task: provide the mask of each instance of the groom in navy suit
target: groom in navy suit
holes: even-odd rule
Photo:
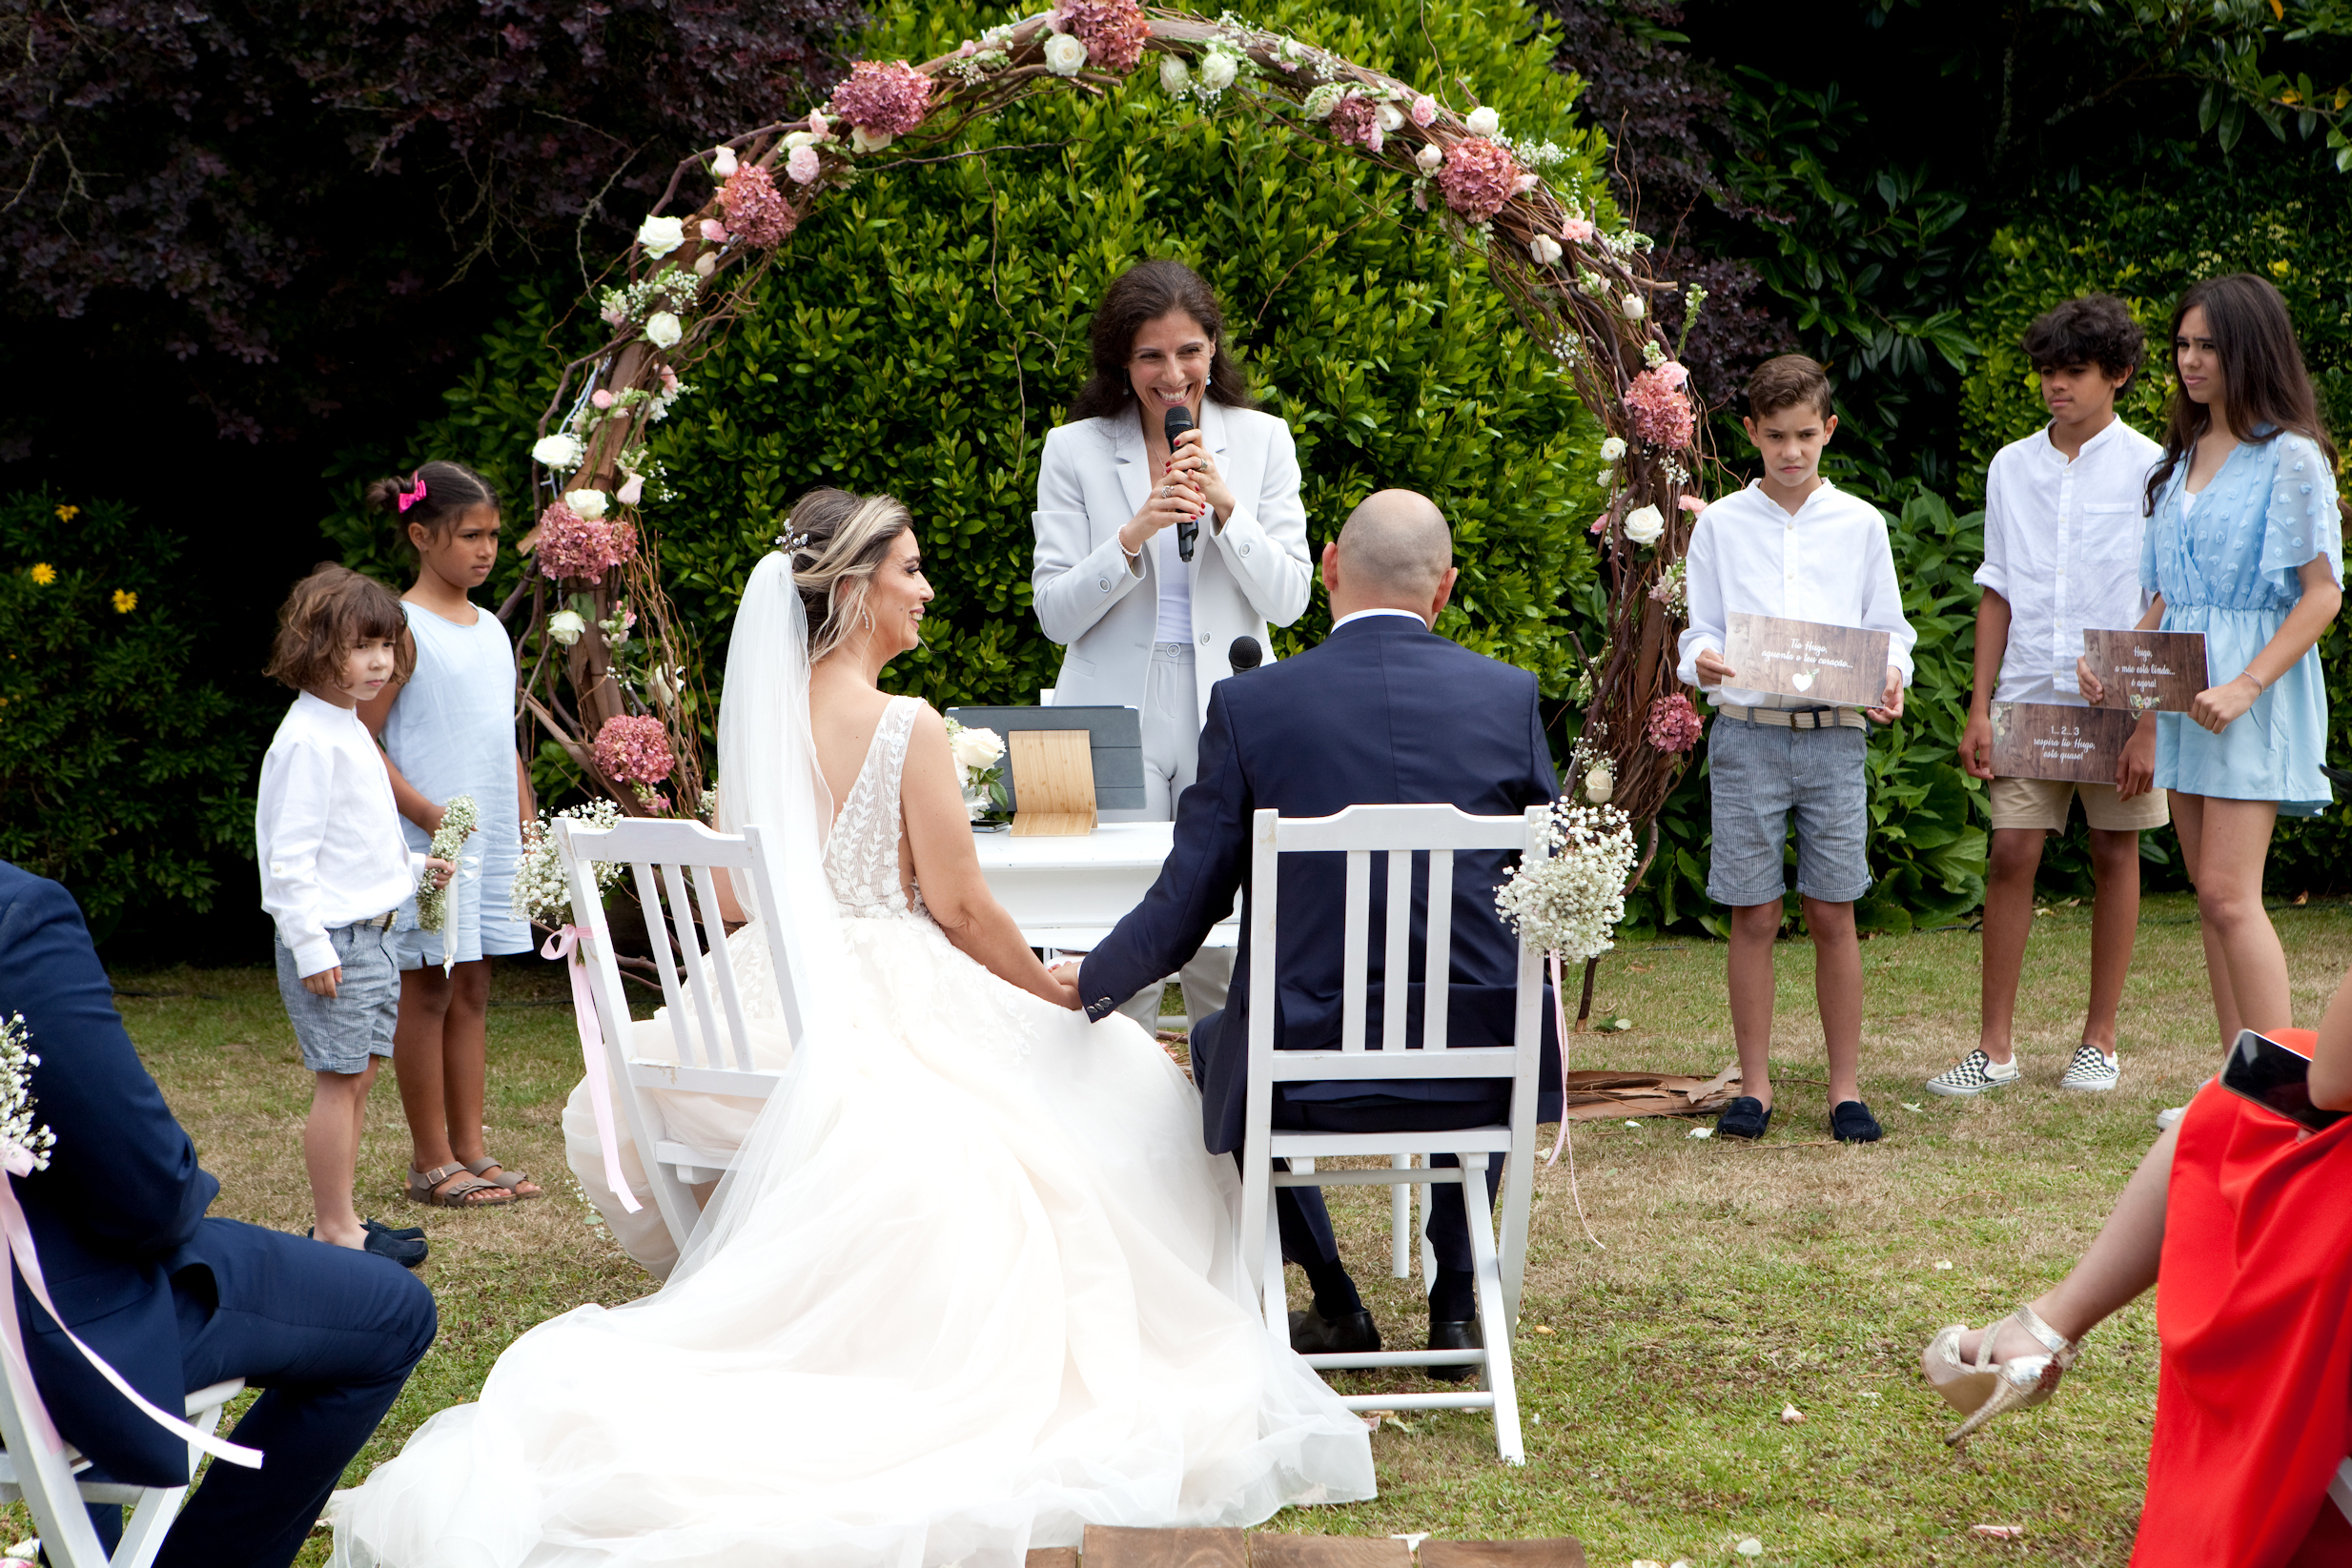
[[[1215,685],[1200,743],[1198,781],[1179,798],[1172,853],[1148,895],[1082,963],[1078,992],[1093,1019],[1181,966],[1241,893],[1248,929],[1251,813],[1271,806],[1286,817],[1321,817],[1359,804],[1448,803],[1472,815],[1515,815],[1558,797],[1533,675],[1476,654],[1431,631],[1456,580],[1449,529],[1436,505],[1411,491],[1381,491],[1360,505],[1321,559],[1334,629],[1315,649]],[[1211,1152],[1238,1151],[1243,1137],[1249,1010],[1274,1007],[1277,1049],[1336,1049],[1341,1024],[1343,856],[1286,859],[1279,890],[1278,975],[1254,977],[1246,946],[1239,954],[1226,1008],[1194,1024],[1190,1051]],[[1507,1043],[1512,1039],[1519,947],[1493,903],[1509,857],[1493,852],[1457,855],[1452,894],[1450,1043]],[[1276,1086],[1276,1127],[1342,1131],[1434,1130],[1505,1120],[1508,1081],[1400,1081]],[[1278,1188],[1276,1205],[1284,1256],[1302,1267],[1314,1288],[1314,1308],[1292,1315],[1292,1343],[1302,1352],[1378,1350],[1379,1333],[1340,1259],[1319,1189]],[[1430,1294],[1430,1349],[1478,1345],[1466,1214],[1460,1202],[1434,1202],[1428,1231],[1441,1266]],[[1557,1116],[1560,1103],[1557,1048],[1548,1007],[1539,1120]],[[1377,1043],[1386,988],[1373,952],[1365,1037]],[[1407,983],[1408,1047],[1419,1048],[1422,981]],[[1425,893],[1411,915],[1413,952],[1423,950]],[[1376,878],[1370,920],[1376,931],[1384,920],[1385,885]],[[1472,1369],[1446,1367],[1431,1375],[1456,1379]],[[1488,1167],[1490,1197],[1501,1177],[1499,1160]]]
[[[430,1290],[390,1259],[205,1214],[217,1190],[127,1036],[76,903],[64,887],[0,860],[0,1019],[21,1013],[39,1065],[31,1069],[34,1117],[56,1134],[49,1168],[14,1181],[52,1300],[79,1336],[155,1406],[176,1415],[188,1393],[235,1376],[266,1390],[238,1421],[233,1438],[264,1454],[259,1471],[215,1462],[165,1539],[156,1568],[215,1564],[280,1568],[295,1558],[346,1465],[374,1431],[437,1332]],[[35,1382],[59,1433],[111,1479],[143,1485],[185,1484],[190,1475],[188,1445],[137,1412],[81,1357],[18,1278],[14,1300]],[[110,1551],[122,1531],[121,1509],[91,1509]]]

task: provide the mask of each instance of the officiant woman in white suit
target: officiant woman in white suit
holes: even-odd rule
[[[1105,813],[1106,820],[1173,820],[1176,798],[1195,781],[1198,739],[1213,683],[1230,675],[1233,640],[1249,635],[1270,655],[1268,626],[1289,626],[1308,605],[1313,576],[1293,436],[1282,419],[1256,409],[1225,335],[1224,312],[1206,281],[1174,259],[1137,263],[1112,283],[1092,317],[1092,375],[1045,443],[1034,520],[1033,602],[1044,633],[1066,649],[1053,698],[1057,705],[1129,705],[1140,711],[1147,805],[1138,813]],[[1189,1013],[1195,1020],[1224,1007],[1234,961],[1232,948],[1204,948],[1180,971]],[[1148,1029],[1157,1027],[1159,988],[1149,988],[1121,1008]],[[1195,423],[1171,451],[1164,429],[1169,409],[1187,408]],[[1197,523],[1191,560],[1182,560],[1182,525]]]

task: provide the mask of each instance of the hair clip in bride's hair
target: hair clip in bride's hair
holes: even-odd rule
[[[794,556],[808,549],[809,544],[809,534],[806,531],[795,533],[790,531],[788,519],[786,532],[776,536],[773,542],[780,549],[788,556]]]

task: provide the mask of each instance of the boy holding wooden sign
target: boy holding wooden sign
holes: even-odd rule
[[[1792,812],[1797,835],[1797,891],[1816,952],[1816,994],[1830,1066],[1830,1131],[1841,1141],[1873,1142],[1882,1130],[1858,1093],[1862,977],[1852,904],[1868,887],[1867,719],[1890,724],[1901,714],[1915,636],[1905,618],[1883,515],[1819,477],[1820,455],[1837,425],[1824,367],[1799,355],[1765,362],[1749,379],[1746,431],[1763,458],[1764,476],[1700,515],[1686,559],[1689,628],[1680,638],[1680,680],[1710,691],[1715,715],[1708,733],[1712,834],[1708,896],[1731,907],[1728,990],[1744,1091],[1721,1115],[1716,1130],[1728,1136],[1761,1138],[1773,1110],[1769,1060],[1774,1004],[1773,949],[1785,908],[1784,861]]]
[[[1984,911],[1979,1046],[1924,1086],[1936,1094],[1968,1098],[2018,1079],[2012,1034],[2016,994],[2033,917],[2033,887],[2047,833],[2063,829],[2077,795],[2088,822],[2095,890],[2090,1001],[2078,1047],[2059,1082],[2065,1089],[2108,1090],[2119,1080],[2116,1019],[2133,949],[2139,900],[2139,832],[2166,825],[2165,793],[2150,789],[2155,755],[2155,717],[2087,705],[2076,678],[2087,631],[2134,626],[2150,601],[2139,580],[2145,482],[2162,449],[2116,417],[2115,401],[2140,363],[2145,338],[2119,299],[2099,294],[2067,301],[2035,320],[2022,340],[2052,418],[2045,428],[2002,448],[1989,465],[1974,685],[1960,757],[1967,773],[1989,782],[1993,834]]]

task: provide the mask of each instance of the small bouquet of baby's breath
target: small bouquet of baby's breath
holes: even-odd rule
[[[1554,804],[1547,826],[1551,854],[1541,862],[1523,862],[1497,890],[1497,906],[1504,921],[1531,945],[1569,962],[1587,961],[1612,949],[1614,926],[1623,918],[1626,885],[1637,859],[1629,817],[1612,805],[1575,805],[1563,801]]]
[[[570,887],[548,814],[542,812],[538,821],[523,825],[521,853],[513,885],[513,908],[524,919],[551,927],[561,925],[570,913]],[[617,803],[606,799],[567,807],[554,814],[597,829],[611,829],[625,818]],[[625,863],[591,862],[590,872],[600,893],[619,882],[626,869]]]
[[[9,1170],[23,1164],[18,1175],[47,1169],[55,1140],[51,1130],[36,1123],[29,1069],[39,1065],[41,1058],[30,1049],[30,1035],[21,1013],[0,1022],[0,1149],[22,1154],[7,1161]]]
[[[458,795],[445,804],[442,822],[431,838],[429,856],[456,865],[464,843],[479,824],[479,809],[471,795]],[[430,869],[419,881],[417,900],[419,927],[427,932],[442,931],[449,912],[450,887],[437,885]]]

